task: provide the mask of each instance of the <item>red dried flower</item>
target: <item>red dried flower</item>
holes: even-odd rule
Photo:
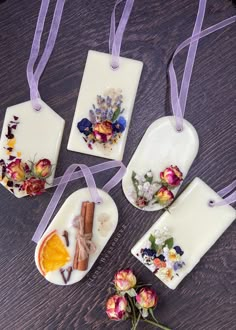
[[[45,193],[45,181],[43,180],[32,177],[31,178],[25,181],[22,187],[22,190],[26,191],[26,193],[30,196],[34,196],[41,195],[44,191]]]

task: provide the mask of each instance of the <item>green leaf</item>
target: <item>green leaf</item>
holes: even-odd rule
[[[136,176],[136,172],[133,171],[132,174],[132,180],[136,193],[138,198],[138,187],[139,183],[137,179],[135,178]]]
[[[114,113],[112,118],[112,122],[116,121],[120,114],[120,108],[117,108]]]
[[[170,250],[172,248],[174,244],[174,240],[172,236],[171,238],[167,239],[164,243],[163,246],[166,246],[167,245]]]
[[[160,250],[159,249],[159,247],[155,242],[156,239],[154,235],[151,234],[149,238],[149,240],[151,243],[151,249],[155,250],[156,251]]]
[[[132,287],[131,289],[127,291],[127,294],[131,297],[135,297],[136,296],[136,292]]]

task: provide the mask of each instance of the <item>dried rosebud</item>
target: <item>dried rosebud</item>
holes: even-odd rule
[[[179,186],[181,182],[183,179],[183,175],[182,173],[177,166],[171,166],[167,168],[162,172],[160,174],[160,178],[163,185],[166,185],[172,188]]]
[[[112,123],[109,121],[107,120],[100,123],[95,124],[93,132],[95,137],[97,141],[104,143],[110,140],[112,136],[113,133],[112,128]]]
[[[136,200],[136,204],[139,208],[143,208],[148,205],[148,202],[146,198],[144,197],[138,197]]]
[[[155,195],[155,198],[159,204],[163,206],[166,205],[170,204],[173,201],[174,197],[173,193],[166,187],[161,187],[157,192]]]
[[[26,191],[27,194],[31,196],[34,196],[42,194],[45,190],[45,181],[43,180],[32,177],[31,178],[25,181],[23,185],[22,190]]]
[[[158,297],[156,293],[153,289],[147,287],[143,287],[136,296],[136,300],[140,307],[145,309],[152,308],[156,306],[158,301]]]
[[[40,159],[33,167],[33,172],[35,176],[46,179],[47,178],[51,175],[52,166],[50,160],[46,159]]]
[[[107,300],[106,307],[106,312],[108,316],[111,320],[117,320],[115,321],[123,320],[126,318],[127,314],[127,309],[128,303],[125,297],[124,296],[114,295]]]
[[[16,182],[20,182],[24,180],[26,175],[25,168],[24,170],[24,165],[21,161],[21,159],[17,159],[8,164],[6,169],[7,173],[10,178],[11,179]]]
[[[118,291],[127,291],[134,287],[135,286],[137,281],[135,276],[132,271],[133,270],[128,269],[124,269],[117,272],[114,277],[114,282],[115,286]]]

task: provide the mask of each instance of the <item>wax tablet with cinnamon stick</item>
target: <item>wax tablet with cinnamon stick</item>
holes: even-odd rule
[[[118,220],[118,211],[115,203],[111,197],[102,190],[98,189],[99,194],[104,202],[95,205],[92,201],[88,188],[83,188],[70,195],[64,203],[41,238],[36,247],[35,254],[35,260],[38,270],[45,279],[54,284],[61,285],[69,285],[80,281],[90,270],[114,232],[116,228]],[[104,217],[106,220],[106,225],[102,229]]]

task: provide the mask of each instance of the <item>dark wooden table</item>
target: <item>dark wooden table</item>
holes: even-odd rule
[[[34,260],[35,245],[30,239],[53,193],[53,188],[39,198],[17,199],[0,187],[0,275],[0,329],[8,330],[57,329],[129,329],[128,322],[110,322],[105,315],[104,304],[108,294],[109,282],[118,268],[131,267],[143,283],[152,282],[160,297],[158,316],[161,322],[175,329],[184,330],[235,330],[235,314],[236,294],[235,287],[236,225],[232,225],[175,291],[169,290],[130,254],[130,249],[163,212],[145,213],[134,208],[126,200],[119,185],[111,193],[117,204],[120,216],[117,230],[89,274],[82,282],[69,287],[57,287],[44,280],[35,267]],[[197,129],[200,139],[200,151],[186,179],[185,184],[198,175],[215,189],[221,189],[235,178],[236,162],[236,108],[236,34],[234,25],[204,39],[200,43],[187,106],[186,117]],[[144,69],[136,101],[123,163],[128,163],[146,129],[155,119],[171,114],[169,99],[169,89],[166,72],[169,59],[179,43],[190,36],[197,11],[198,1],[180,0],[136,0],[122,46],[122,55],[144,61]],[[107,52],[110,16],[115,1],[103,0],[66,1],[59,34],[53,55],[41,80],[40,89],[42,98],[67,121],[56,176],[62,175],[69,164],[76,162],[92,165],[100,163],[101,159],[67,151],[66,147],[88,49]],[[8,0],[0,4],[0,124],[2,128],[5,109],[9,106],[28,100],[29,92],[26,77],[26,67],[41,0]],[[209,0],[204,28],[236,14],[236,9],[230,0]],[[176,61],[177,73],[182,73],[186,55],[184,50]],[[65,197],[85,183],[81,180],[69,185]],[[97,174],[96,179],[99,187],[108,178]],[[140,329],[152,329],[143,324]],[[49,17],[53,17],[51,5]]]

